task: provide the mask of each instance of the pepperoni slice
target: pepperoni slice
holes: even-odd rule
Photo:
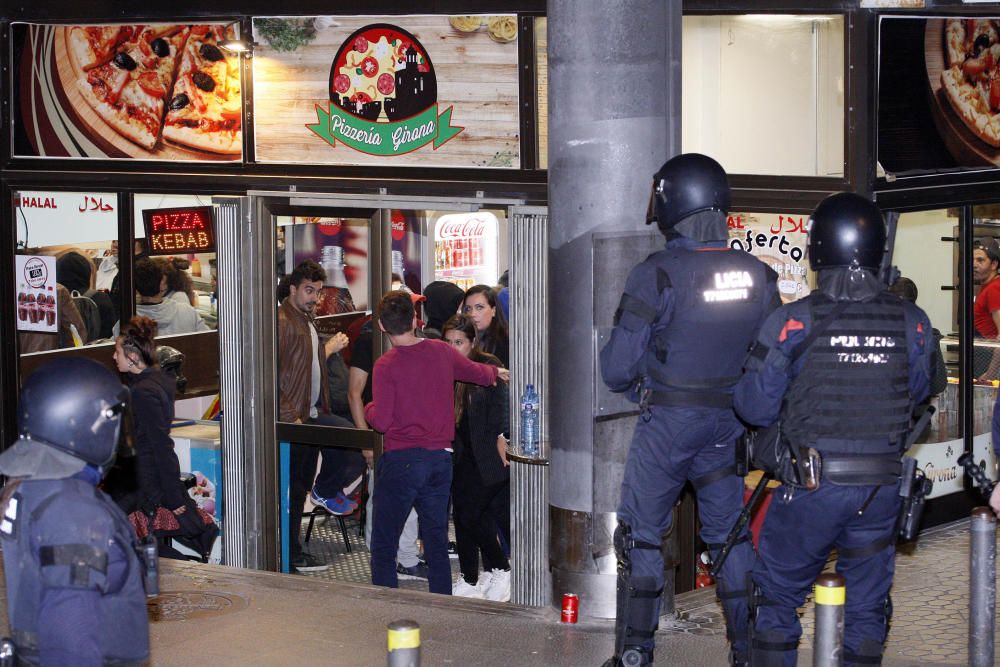
[[[378,61],[374,57],[368,56],[361,62],[360,67],[364,75],[368,77],[373,77],[378,73],[379,67]]]
[[[367,52],[369,44],[367,39],[363,35],[359,35],[354,41],[353,47],[356,52],[363,53]]]
[[[339,74],[334,77],[333,86],[335,91],[342,94],[347,92],[349,89],[351,84],[350,79],[346,74]]]
[[[359,91],[350,97],[350,102],[361,102],[362,104],[366,104],[372,101],[371,96],[364,92]]]
[[[393,74],[384,73],[379,76],[377,83],[377,88],[380,93],[384,95],[391,95],[393,92],[395,87]]]

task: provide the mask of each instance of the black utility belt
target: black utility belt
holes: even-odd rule
[[[836,485],[858,486],[887,485],[896,483],[902,473],[902,465],[899,459],[893,459],[882,457],[860,456],[848,456],[829,454],[825,455],[820,453],[820,478]]]
[[[663,391],[650,390],[646,399],[646,404],[667,407],[703,407],[729,409],[733,407],[733,399],[732,394],[719,391],[700,390]]]

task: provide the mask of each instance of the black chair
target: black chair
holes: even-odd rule
[[[315,506],[312,511],[308,514],[309,520],[304,538],[305,543],[309,542],[314,525],[317,518],[328,518],[332,515],[337,519],[347,553],[352,553],[352,547],[344,515],[333,515],[323,508],[319,506]],[[366,520],[366,507],[368,495],[367,474],[362,476],[360,500],[357,512],[359,519],[358,537],[364,537],[365,524]]]

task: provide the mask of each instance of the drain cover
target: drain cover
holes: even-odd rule
[[[147,603],[151,621],[171,621],[218,616],[242,610],[248,606],[248,601],[244,597],[230,593],[198,591],[171,591],[162,593]]]

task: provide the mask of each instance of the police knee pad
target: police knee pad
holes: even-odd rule
[[[619,519],[613,537],[614,547],[619,567],[630,571],[631,561],[631,551],[634,549],[652,550],[659,551],[662,545],[635,540],[632,536],[632,526],[626,522]]]
[[[798,647],[798,641],[788,641],[781,632],[772,630],[760,632],[754,632],[751,648],[751,664],[755,667],[781,667],[783,663],[785,652],[796,652]]]

